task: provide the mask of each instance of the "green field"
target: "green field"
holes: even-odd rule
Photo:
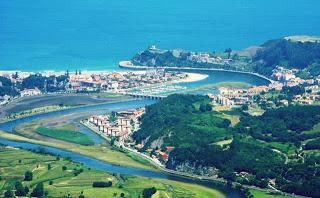
[[[275,142],[271,142],[266,144],[271,148],[276,149],[288,155],[293,155],[298,148],[291,143],[287,143]]]
[[[42,127],[38,127],[36,130],[37,133],[45,136],[50,137],[61,140],[78,144],[85,145],[93,145],[94,143],[92,139],[91,139],[86,135],[82,133],[75,131],[61,129],[57,129]]]
[[[116,165],[130,167],[134,167],[143,169],[154,170],[158,170],[148,162],[142,164],[140,158],[137,162],[137,158],[132,158],[128,156],[126,152],[120,152],[117,150],[112,148],[109,144],[95,145],[90,146],[65,144],[58,142],[52,142],[45,140],[35,139],[33,138],[34,130],[33,126],[29,125],[28,126],[20,127],[16,132],[22,135],[13,134],[0,131],[0,137],[7,139],[21,142],[25,142],[42,145],[58,148],[69,151],[77,153]]]
[[[61,158],[45,154],[40,154],[20,149],[11,148],[0,146],[0,175],[2,179],[0,181],[0,196],[8,189],[13,189],[16,181],[22,181],[23,185],[29,187],[31,192],[37,183],[44,182],[44,188],[48,193],[48,197],[77,197],[82,193],[87,198],[94,198],[99,197],[103,198],[118,197],[123,193],[125,198],[135,198],[141,196],[143,189],[153,187],[157,189],[156,197],[167,198],[174,197],[178,198],[186,197],[190,198],[201,197],[206,198],[217,197],[217,198],[226,196],[219,191],[194,184],[188,184],[174,181],[122,175],[109,173],[102,171],[91,169],[79,163],[77,163]],[[112,187],[104,188],[93,188],[91,184],[95,181],[112,181]],[[33,181],[23,181],[24,177],[24,172],[30,170],[33,174]],[[77,175],[74,174],[80,170],[83,171]],[[51,169],[47,168],[50,163]],[[61,169],[65,166],[66,170]],[[48,184],[51,180],[52,184]]]
[[[255,198],[290,198],[293,196],[279,195],[271,194],[267,192],[253,189],[248,190],[250,191],[250,192],[254,197]]]
[[[248,83],[242,82],[220,82],[222,83],[217,83],[209,84],[205,85],[190,89],[186,90],[186,92],[203,91],[214,89],[217,89],[223,87],[233,89],[247,89],[251,87],[252,85]]]

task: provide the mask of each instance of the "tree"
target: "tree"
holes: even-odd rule
[[[153,188],[148,188],[144,189],[142,195],[143,193],[143,198],[151,198],[153,194],[155,194],[157,190],[156,189],[155,187],[151,187]]]
[[[212,111],[212,106],[210,104],[206,104],[206,111]]]
[[[29,189],[26,185],[24,188],[26,194],[30,193],[29,192]]]
[[[207,109],[205,104],[201,104],[199,108],[199,109],[201,112],[205,112],[206,110]]]
[[[62,170],[64,171],[68,169],[67,168],[66,166],[62,166]]]
[[[50,170],[51,170],[51,164],[48,164],[47,169]]]
[[[120,197],[124,197],[125,195],[126,194],[122,193],[121,192]]]
[[[93,181],[92,187],[111,187],[112,186],[112,182],[110,181],[106,182],[100,181],[95,181],[94,183]]]
[[[15,74],[14,73],[12,77],[15,79],[16,79],[20,76],[19,75],[17,71]]]
[[[21,85],[22,85],[23,90],[24,89],[32,89],[37,87],[39,89],[44,89],[46,79],[47,78],[38,74],[34,75],[31,75],[23,80]]]
[[[44,186],[42,182],[41,182],[37,184],[35,188],[34,187],[32,194],[31,192],[31,196],[36,197],[41,197],[45,195],[44,188]]]
[[[30,171],[26,171],[25,174],[24,180],[27,181],[32,181],[33,177],[33,173]]]
[[[80,194],[78,198],[84,198],[86,197],[82,194]]]
[[[248,111],[249,109],[249,108],[248,104],[245,104],[241,106],[242,111]]]
[[[230,59],[232,50],[231,48],[227,48],[224,52],[228,54],[228,59]]]
[[[24,191],[27,189],[25,189],[20,181],[17,181],[15,185],[15,190],[16,188],[15,195],[18,196],[26,196],[28,192]]]
[[[109,120],[111,122],[115,122],[117,118],[117,113],[113,111],[110,113]]]
[[[13,191],[10,189],[9,189],[4,193],[4,197],[7,198],[11,198],[15,197]]]

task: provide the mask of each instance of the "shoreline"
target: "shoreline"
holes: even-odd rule
[[[226,72],[239,73],[253,75],[261,78],[268,81],[269,83],[273,83],[274,81],[271,79],[263,75],[256,73],[252,72],[240,71],[234,70],[230,70],[214,68],[201,68],[185,67],[173,67],[161,66],[156,68],[163,69],[181,70],[194,70],[211,71],[217,71]],[[119,66],[120,68],[131,69],[147,69],[152,67],[144,66],[140,66],[130,65],[129,66],[128,61],[121,61],[119,62]]]
[[[56,112],[73,109],[78,108],[82,108],[86,107],[102,105],[107,104],[111,104],[121,102],[127,102],[136,100],[136,99],[129,97],[130,98],[125,98],[113,101],[109,101],[95,104],[79,105],[73,106],[64,106],[64,108],[56,109],[55,110],[39,112],[39,113],[30,114],[16,118],[11,119],[3,120],[3,118],[0,118],[0,124],[6,123],[7,122],[11,122],[20,119],[30,117],[35,115],[39,115],[44,114]],[[45,107],[47,107],[46,105]]]
[[[182,72],[188,75],[188,77],[184,79],[177,80],[176,82],[171,82],[174,83],[189,83],[203,80],[209,77],[209,75],[205,74],[194,73],[186,72]]]
[[[176,80],[164,82],[166,83],[170,83],[174,84],[179,83],[194,82],[203,80],[209,77],[209,75],[205,74],[194,73],[188,72],[181,72],[188,75],[187,78],[183,79]],[[127,74],[125,73],[131,72],[135,74],[143,74],[147,71],[144,69],[140,70],[134,70],[122,71],[116,72],[122,74]],[[95,72],[99,72],[99,71],[95,71]],[[104,72],[102,71],[100,71],[100,72]]]

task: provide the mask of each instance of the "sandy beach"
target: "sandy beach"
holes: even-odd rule
[[[224,69],[216,68],[196,68],[185,66],[187,67],[173,67],[159,66],[156,68],[162,69],[181,70],[196,71],[194,70],[205,71],[219,71],[226,72],[239,73],[253,75],[264,79],[268,81],[270,82],[268,83],[273,83],[273,80],[269,78],[268,77],[254,72],[240,71]],[[120,61],[119,63],[119,67],[123,68],[132,69],[145,69],[150,68],[147,66],[139,66],[131,65],[133,64],[129,61]]]
[[[205,74],[194,73],[186,72],[182,72],[188,75],[188,77],[187,78],[174,81],[169,81],[172,83],[176,83],[193,82],[203,80],[209,77],[209,75]],[[143,74],[147,71],[143,70],[139,70],[135,71],[125,71],[117,72],[123,74],[130,72],[137,74]]]
[[[210,76],[206,74],[192,73],[185,73],[189,76],[187,78],[176,81],[175,83],[191,82],[200,81],[205,79],[209,77]]]
[[[174,83],[193,82],[202,80],[207,78],[209,76],[205,74],[194,73],[186,72],[182,72],[185,73],[189,76],[185,79],[183,79],[175,81],[170,81],[173,83]],[[89,74],[103,74],[114,73],[114,72],[122,74],[122,75],[130,72],[140,75],[145,73],[147,71],[145,70],[131,70],[133,71],[127,70],[129,71],[82,71],[82,74],[86,73]],[[62,75],[66,73],[59,71],[44,71],[39,73],[43,74],[44,76],[57,75]],[[6,74],[7,75],[11,75],[15,73],[15,71],[0,71],[0,75]],[[24,75],[29,74],[34,74],[34,72],[22,72]]]

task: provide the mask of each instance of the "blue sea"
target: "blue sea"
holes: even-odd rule
[[[202,0],[198,1],[192,0],[32,0],[0,0],[0,70],[16,70],[33,71],[54,70],[58,71],[79,69],[86,70],[115,70],[119,60],[129,59],[136,53],[153,44],[160,48],[179,48],[197,51],[220,51],[226,48],[241,49],[249,46],[262,44],[266,40],[278,38],[289,35],[320,35],[320,0]]]

